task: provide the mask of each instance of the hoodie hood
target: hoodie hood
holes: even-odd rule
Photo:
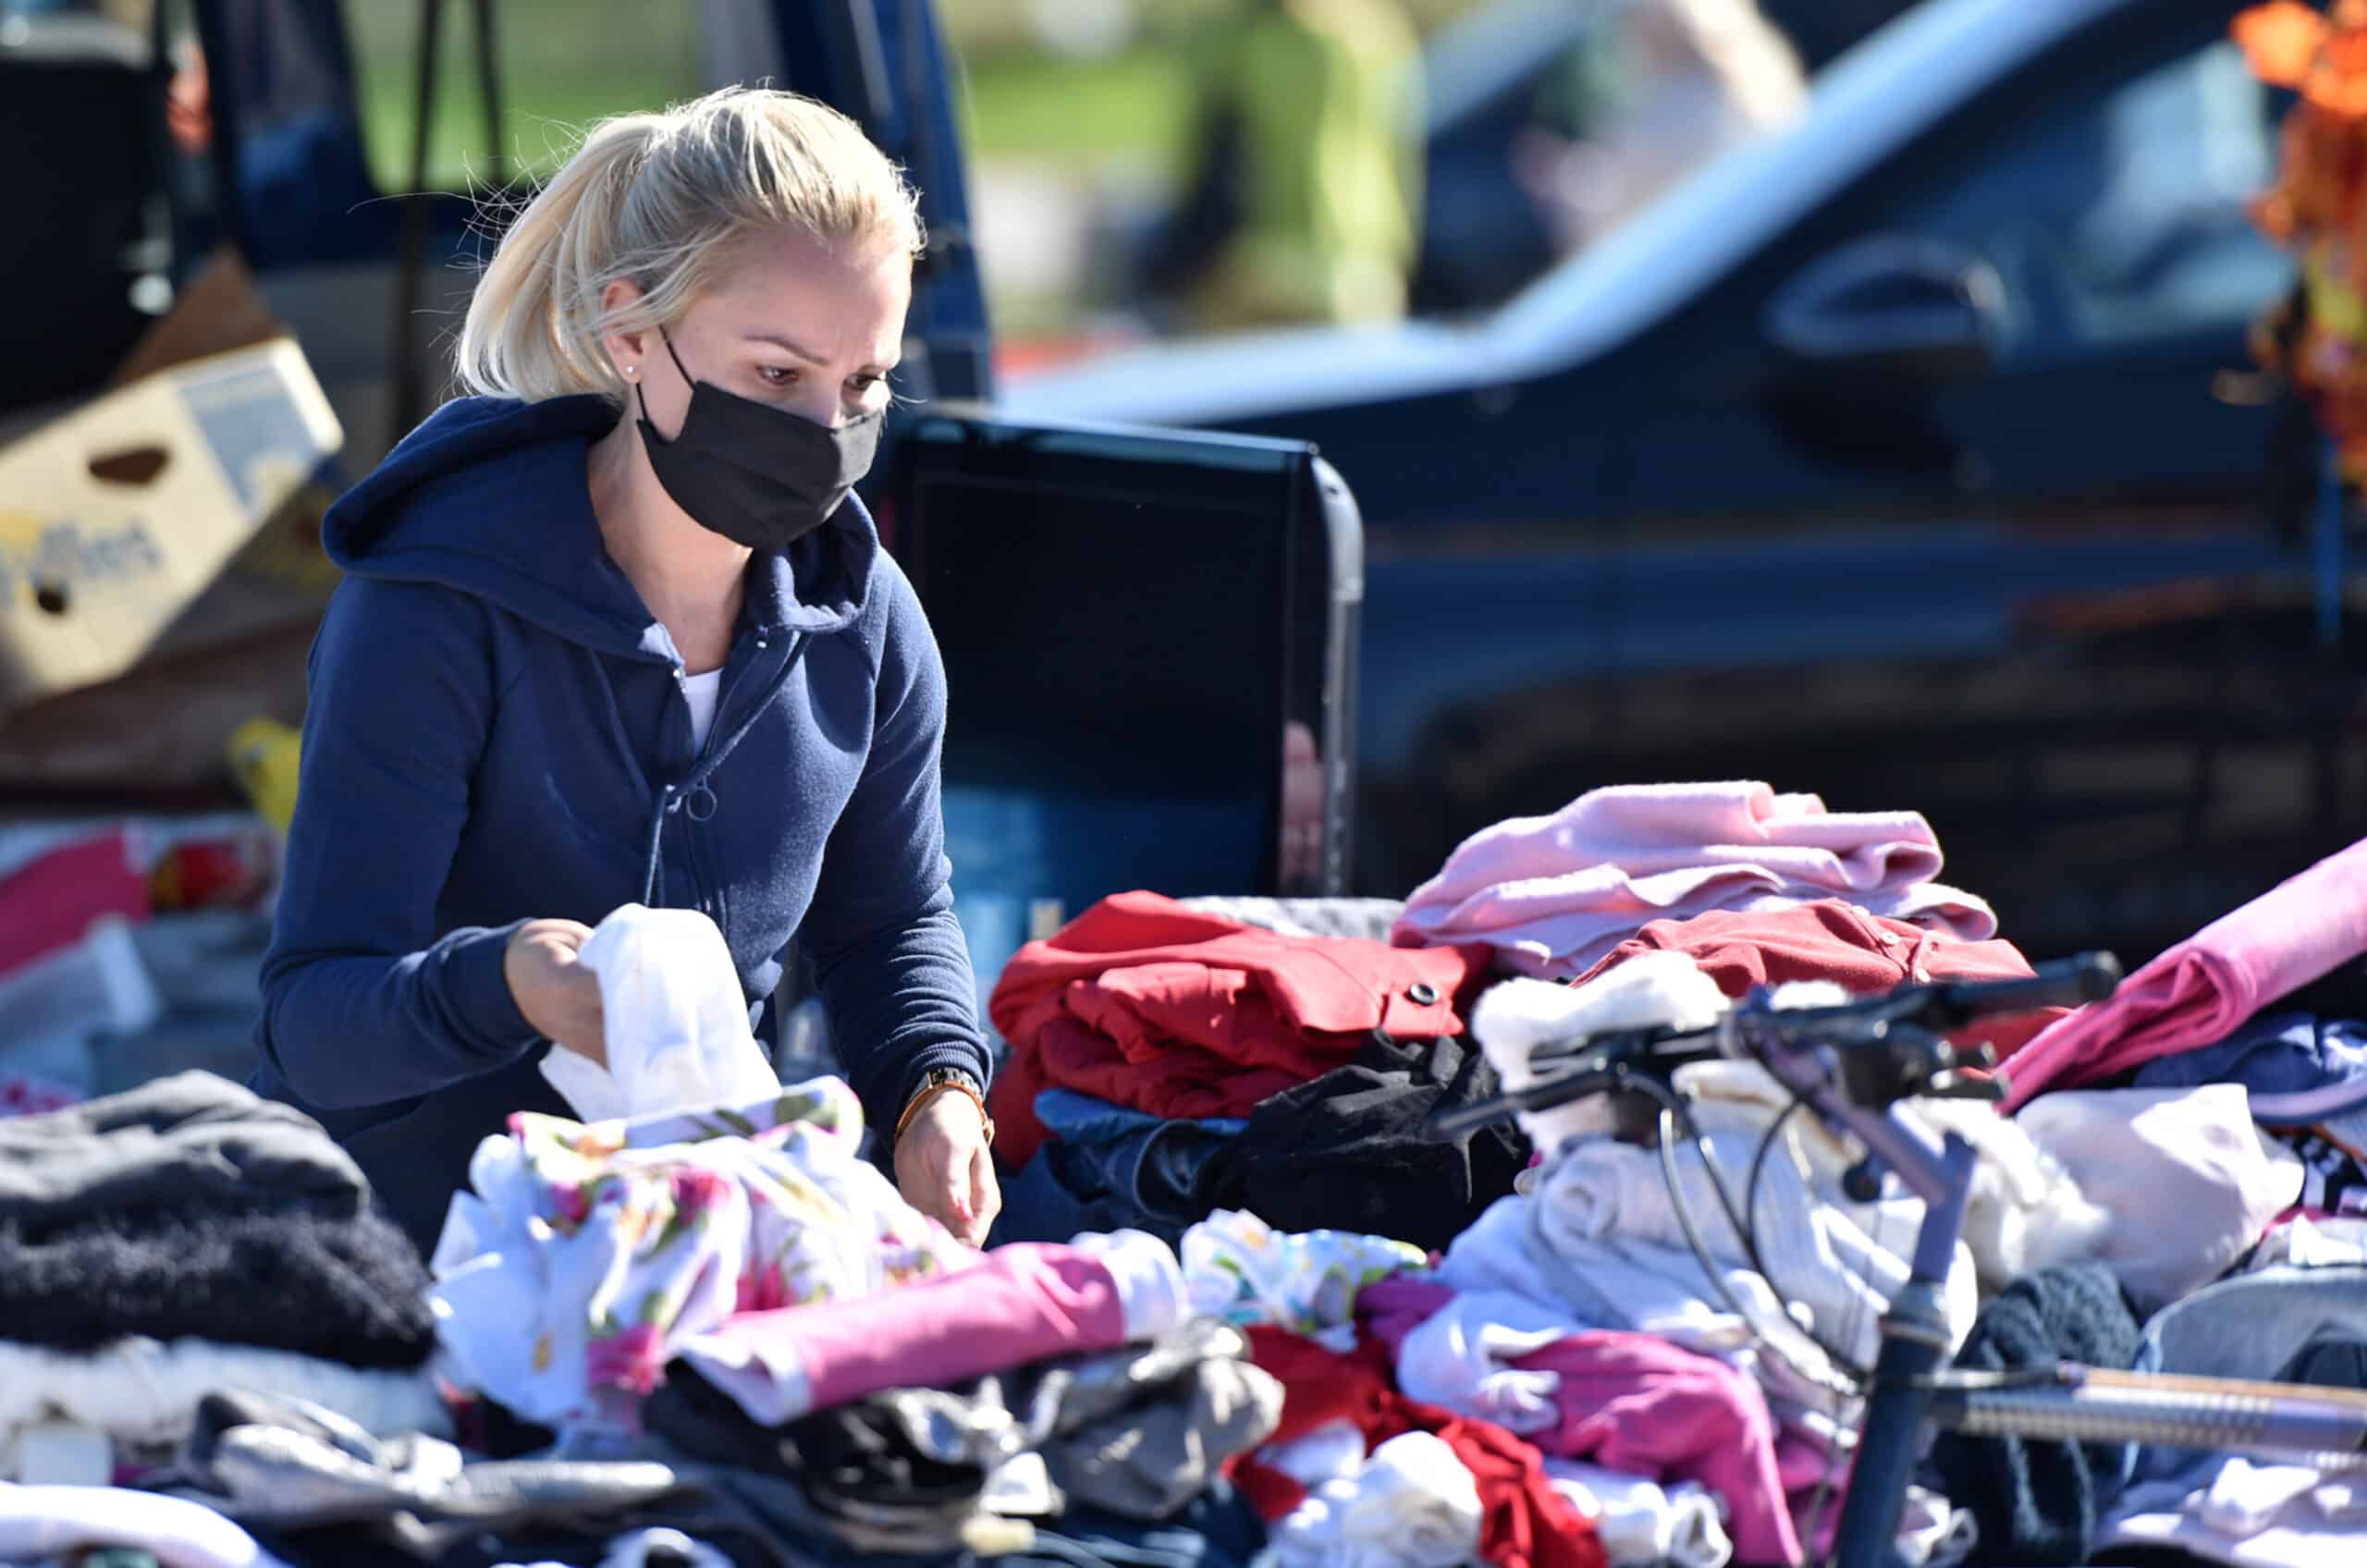
[[[589,444],[616,427],[617,407],[600,396],[582,395],[534,402],[476,397],[448,401],[404,438],[381,465],[331,506],[323,523],[323,548],[340,570],[362,577],[440,584],[470,593],[568,639],[598,650],[671,661],[671,642],[605,547],[591,504],[586,472]],[[760,632],[824,634],[846,629],[863,614],[879,550],[877,532],[861,501],[851,496],[826,523],[782,552],[761,552],[751,564],[747,614]]]

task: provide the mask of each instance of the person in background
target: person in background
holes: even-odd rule
[[[1512,149],[1515,175],[1542,210],[1564,254],[1583,249],[1728,147],[1780,129],[1806,109],[1808,79],[1791,44],[1750,0],[1630,0],[1597,39],[1572,52],[1563,69],[1541,91],[1537,116]]]
[[[850,489],[870,465],[901,342],[921,227],[912,190],[850,119],[791,93],[733,88],[668,111],[604,120],[509,227],[476,289],[457,348],[465,396],[440,408],[327,513],[323,543],[345,573],[314,646],[298,792],[264,986],[257,1088],[314,1114],[355,1156],[393,1216],[427,1249],[480,1142],[519,1110],[570,1113],[536,1065],[553,1048],[604,1059],[600,987],[577,956],[593,925],[627,902],[702,910],[721,927],[761,1038],[791,943],[811,961],[839,1056],[909,1200],[969,1241],[982,1240],[999,1206],[983,1099],[988,1069],[963,935],[952,915],[938,786],[945,673],[916,597]]]
[[[1419,41],[1396,0],[1246,0],[1241,7],[1202,28],[1188,51],[1196,99],[1199,160],[1184,199],[1150,246],[1143,277],[1149,293],[1171,301],[1184,331],[1220,332],[1277,325],[1382,321],[1404,315],[1421,211]]]

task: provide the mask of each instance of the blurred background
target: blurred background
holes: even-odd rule
[[[1900,0],[1348,0],[1270,7],[1220,0],[985,0],[946,7],[948,32],[960,59],[987,282],[1012,374],[1143,335],[1208,333],[1248,325],[1470,312],[1500,302],[1562,257],[1600,236],[1723,147],[1785,124],[1803,104],[1809,75],[1906,5]],[[1261,287],[1227,250],[1256,244],[1240,227],[1282,225],[1286,204],[1328,256],[1276,263],[1295,283]],[[1330,96],[1282,85],[1343,78]],[[1361,267],[1363,279],[1319,276]]]
[[[929,224],[890,445],[867,493],[927,601],[960,694],[947,763],[957,878],[983,976],[1027,932],[1112,888],[1405,895],[1468,833],[1610,783],[1741,778],[1932,818],[1956,883],[1991,898],[2034,957],[2111,944],[2133,963],[2367,829],[2367,670],[2349,469],[2321,435],[2367,354],[2352,190],[2296,185],[2291,92],[2265,79],[2231,37],[2232,0],[0,0],[0,270],[19,307],[0,327],[0,1041],[15,966],[72,948],[87,984],[38,993],[81,1033],[188,1027],[109,1074],[209,1050],[242,1067],[271,877],[269,827],[289,806],[306,647],[335,578],[316,543],[320,511],[446,393],[448,343],[499,227],[592,119],[753,80],[796,87],[843,107],[912,172]],[[65,875],[80,905],[9,878],[94,838],[136,876]],[[146,943],[135,966],[83,950],[110,914]],[[2367,141],[2341,113],[2315,128],[2336,149]]]

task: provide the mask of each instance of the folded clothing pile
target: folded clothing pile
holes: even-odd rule
[[[1486,950],[1412,952],[1356,938],[1294,937],[1188,909],[1162,896],[1136,891],[1104,899],[1053,937],[1024,947],[1003,970],[988,1005],[996,1026],[1013,1049],[993,1090],[1000,1154],[1013,1166],[1024,1164],[1043,1138],[1032,1107],[1040,1090],[1057,1085],[1169,1119],[1245,1116],[1270,1096],[1311,1080],[1353,1057],[1377,1030],[1398,1039],[1459,1035],[1459,1011],[1485,974]]]
[[[1440,1247],[1510,1186],[1529,1158],[1525,1139],[1507,1128],[1437,1143],[1422,1131],[1432,1113],[1495,1094],[1494,1073],[1465,1035],[1465,1010],[1486,980],[1487,949],[1406,950],[1369,937],[1318,934],[1321,906],[1240,900],[1199,908],[1140,891],[1105,899],[1051,937],[1024,947],[1002,972],[989,1008],[1012,1053],[993,1088],[998,1158],[1012,1171],[999,1240],[1050,1240],[1082,1228],[1139,1227],[1171,1241],[1213,1209],[1248,1206],[1286,1230],[1351,1227]]]
[[[445,1341],[460,1378],[528,1422],[631,1431],[640,1398],[662,1381],[665,1366],[686,1342],[743,1313],[825,1301],[844,1305],[976,1266],[980,1256],[905,1203],[882,1173],[860,1157],[862,1109],[844,1082],[830,1077],[791,1086],[760,1103],[586,1124],[532,1112],[513,1116],[509,1133],[484,1140],[471,1164],[472,1189],[455,1195],[431,1263]]]
[[[1683,952],[1730,998],[1738,999],[1756,986],[1810,981],[1827,981],[1856,996],[1911,984],[1989,982],[2030,978],[2033,968],[2019,949],[2002,939],[1969,940],[1901,920],[1881,917],[1841,899],[1820,899],[1779,908],[1745,912],[1721,911],[1650,922],[1579,976],[1580,983],[1596,978],[1643,952]],[[1957,1035],[1959,1045],[1982,1039],[2006,1058],[2069,1011],[2054,1008],[1982,1020]]]
[[[1278,1383],[1248,1362],[1241,1331],[1209,1319],[1196,1317],[1147,1341],[1106,1352],[1051,1356],[946,1386],[885,1388],[786,1421],[762,1419],[693,1366],[678,1367],[646,1406],[649,1427],[687,1454],[709,1464],[785,1477],[795,1484],[831,1538],[851,1551],[926,1553],[992,1540],[1000,1520],[1056,1518],[1077,1507],[1145,1522],[1172,1518],[1212,1487],[1225,1463],[1254,1448],[1275,1429],[1283,1399]]]
[[[401,1233],[372,1211],[362,1172],[313,1121],[208,1073],[188,1072],[72,1108],[0,1121],[0,1476],[103,1481],[117,1464],[136,1464],[180,1442],[203,1395],[223,1388],[293,1395],[333,1404],[374,1431],[445,1429],[448,1416],[426,1368],[437,1344],[424,1269]]]
[[[1649,923],[1723,912],[1760,914],[1821,900],[1841,900],[1870,913],[1973,941],[1994,936],[1996,916],[1980,898],[1932,882],[1944,863],[1928,820],[1915,812],[1831,813],[1814,794],[1779,793],[1764,783],[1737,781],[1614,786],[1590,791],[1551,815],[1508,819],[1476,833],[1453,852],[1438,874],[1411,894],[1392,935],[1407,948],[1486,943],[1503,968],[1533,978],[1570,979],[1586,974]]]
[[[801,1422],[793,1453],[769,1453],[729,1403],[690,1376],[656,1407],[727,1459],[707,1464],[656,1438],[627,1457],[485,1459],[423,1435],[376,1439],[331,1410],[299,1400],[220,1396],[206,1401],[182,1462],[146,1491],[0,1486],[0,1561],[19,1561],[18,1544],[65,1562],[93,1543],[119,1543],[190,1568],[270,1568],[274,1563],[482,1568],[529,1562],[616,1568],[798,1568],[852,1557],[829,1511],[834,1482],[865,1488],[853,1506],[866,1523],[846,1525],[865,1539],[933,1540],[912,1525],[915,1487],[938,1500],[962,1494],[960,1463],[926,1457],[960,1448],[966,1419],[979,1431],[1015,1414],[1040,1430],[1065,1409],[1058,1374],[1046,1373],[1040,1390],[1005,1406],[991,1390],[917,1391]],[[1157,1519],[1091,1508],[1079,1487],[1058,1514],[1025,1522],[975,1510],[970,1529],[1011,1568],[1185,1562],[1206,1568],[1247,1568],[1266,1541],[1262,1522],[1222,1479],[1210,1476]],[[1146,1410],[1150,1425],[1191,1405],[1148,1380],[1178,1369],[1181,1360],[1146,1350],[1142,1376],[1122,1358],[1078,1368],[1077,1382],[1100,1375],[1115,1391],[1098,1397],[1122,1468],[1127,1408]],[[954,1548],[873,1558],[911,1564],[954,1563]],[[874,1422],[873,1408],[912,1410],[912,1430]],[[1065,1447],[1091,1458],[1087,1437]],[[1145,1488],[1169,1486],[1163,1476],[1144,1475]],[[1145,1451],[1153,1464],[1179,1455]]]
[[[586,1124],[524,1113],[480,1148],[436,1251],[435,1292],[456,1374],[513,1415],[560,1427],[564,1445],[652,1457],[725,1490],[823,1551],[942,1553],[982,1542],[1002,1548],[1083,1513],[1101,1521],[1162,1522],[1207,1503],[1222,1464],[1270,1432],[1282,1399],[1233,1329],[1191,1314],[1174,1250],[1156,1237],[1130,1231],[975,1252],[908,1205],[860,1153],[862,1111],[843,1082],[819,1078],[757,1103]]]

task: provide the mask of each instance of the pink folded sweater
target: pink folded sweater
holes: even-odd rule
[[[1995,935],[1994,913],[1979,898],[1932,883],[1944,861],[1931,825],[1917,812],[1833,813],[1813,794],[1779,794],[1764,782],[1625,785],[1590,791],[1551,815],[1505,820],[1466,839],[1437,875],[1413,894],[1391,935],[1397,946],[1490,943],[1506,966],[1540,978],[1568,978],[1582,974],[1650,921],[1721,910],[1750,912],[1836,897],[1878,915],[1913,922],[1974,941]]]

